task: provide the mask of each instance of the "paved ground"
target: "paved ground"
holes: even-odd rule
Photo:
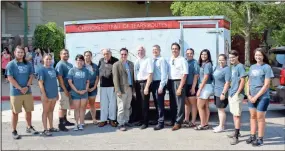
[[[87,125],[85,130],[76,132],[72,131],[72,126],[70,132],[62,132],[54,133],[54,136],[50,137],[32,136],[25,133],[25,120],[24,113],[20,114],[19,118],[18,131],[22,136],[22,140],[13,140],[11,136],[11,125],[10,121],[11,117],[11,113],[9,101],[5,101],[1,103],[1,116],[2,120],[1,131],[2,136],[1,138],[2,150],[96,150],[107,149],[130,150],[191,150],[215,150],[270,150],[285,150],[285,106],[275,104],[270,105],[270,109],[267,113],[266,118],[267,126],[264,141],[264,146],[255,148],[245,143],[245,141],[249,136],[249,114],[246,103],[243,107],[242,124],[241,141],[238,145],[232,146],[229,143],[229,139],[225,136],[229,133],[231,133],[233,128],[232,119],[227,109],[227,132],[217,134],[212,132],[212,130],[202,131],[196,131],[192,129],[184,129],[174,132],[168,127],[160,131],[153,131],[152,127],[145,130],[141,130],[137,127],[132,128],[126,132],[122,132],[109,126],[103,128],[99,128],[91,124]],[[38,130],[42,130],[41,118],[42,106],[40,101],[35,101],[35,110],[33,113],[33,124]],[[217,110],[211,103],[211,111],[210,124],[213,126],[217,125]],[[7,85],[2,84],[2,95],[8,94]],[[58,123],[57,106],[54,113],[55,125]],[[39,94],[36,84],[32,91]],[[67,117],[72,121],[73,121],[72,117],[73,113]],[[92,121],[86,120],[86,124]],[[169,112],[167,112],[167,117],[169,118]],[[154,115],[153,110],[150,115]]]
[[[256,148],[246,144],[245,141],[249,135],[249,124],[248,120],[249,114],[246,105],[244,105],[244,111],[242,121],[242,136],[241,141],[238,145],[232,146],[229,144],[229,140],[226,136],[226,134],[231,133],[233,126],[231,117],[228,113],[227,120],[227,132],[217,134],[212,132],[211,130],[203,131],[196,131],[192,129],[184,129],[174,132],[168,127],[160,131],[153,131],[152,127],[145,130],[141,130],[137,127],[132,128],[126,132],[122,132],[109,126],[103,128],[99,128],[91,124],[87,125],[85,130],[76,132],[72,131],[72,126],[70,132],[62,132],[54,133],[54,136],[50,137],[32,136],[25,133],[24,113],[20,115],[18,130],[19,134],[23,135],[22,140],[13,140],[11,136],[11,130],[10,117],[11,111],[6,108],[10,106],[7,103],[2,103],[2,149],[5,150],[62,150],[94,150],[109,149],[132,150],[145,150],[164,149],[171,150],[177,149],[182,150],[197,149],[210,150],[214,149],[219,150],[235,150],[239,149],[250,150],[284,150],[285,140],[284,132],[285,120],[285,107],[278,105],[271,105],[270,110],[267,114],[267,124],[264,142],[264,146]],[[41,104],[36,104],[36,110],[33,114],[33,124],[38,130],[42,130],[42,126],[40,118],[41,114]],[[216,125],[217,121],[217,113],[215,108],[211,105],[211,125]],[[57,117],[55,117],[55,124],[57,124]],[[90,123],[90,121],[86,121],[86,123]]]

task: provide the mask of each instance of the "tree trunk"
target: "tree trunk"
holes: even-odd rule
[[[245,66],[249,67],[250,65],[250,50],[251,52],[250,47],[250,42],[251,38],[250,33],[247,33],[244,38],[245,40]]]
[[[244,35],[245,43],[245,64],[248,68],[250,65],[250,50],[251,52],[250,47],[251,35],[251,31],[252,19],[251,14],[252,16],[251,11],[251,7],[249,3],[248,5],[246,5],[247,12],[246,16],[247,14],[247,20],[245,24],[246,24],[245,29],[245,37]]]

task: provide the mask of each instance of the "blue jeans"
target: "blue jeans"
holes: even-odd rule
[[[259,98],[255,103],[251,103],[249,100],[248,105],[249,108],[253,108],[257,109],[257,111],[263,112],[267,111],[267,109],[270,103],[270,98]]]

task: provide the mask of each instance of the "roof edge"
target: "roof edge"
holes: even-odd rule
[[[149,17],[131,18],[124,18],[110,19],[106,19],[90,20],[86,20],[70,21],[66,21],[64,22],[64,26],[74,24],[84,24],[101,23],[119,22],[127,22],[144,21],[152,21],[157,20],[155,21],[172,20],[204,20],[208,19],[210,20],[223,19],[230,22],[231,24],[231,22],[227,17],[223,16],[180,16],[178,17],[174,16],[171,16],[167,17]]]

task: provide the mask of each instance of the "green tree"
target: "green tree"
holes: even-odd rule
[[[214,16],[221,15],[225,16],[231,20],[231,31],[232,35],[241,35],[245,40],[245,65],[248,66],[250,65],[250,42],[252,34],[260,33],[260,32],[276,23],[275,22],[277,18],[279,19],[281,15],[277,13],[280,13],[279,7],[277,7],[274,3],[254,2],[175,2],[171,4],[171,8],[173,15],[182,16]],[[265,22],[269,20],[271,22]],[[263,20],[267,18],[268,20]]]
[[[54,52],[56,62],[57,61],[59,60],[59,52],[63,47],[64,49],[64,32],[62,28],[57,26],[56,23],[52,22],[48,22],[47,24],[42,25],[38,25],[35,30],[34,33],[33,42],[34,40],[34,46],[43,49],[49,49]]]

